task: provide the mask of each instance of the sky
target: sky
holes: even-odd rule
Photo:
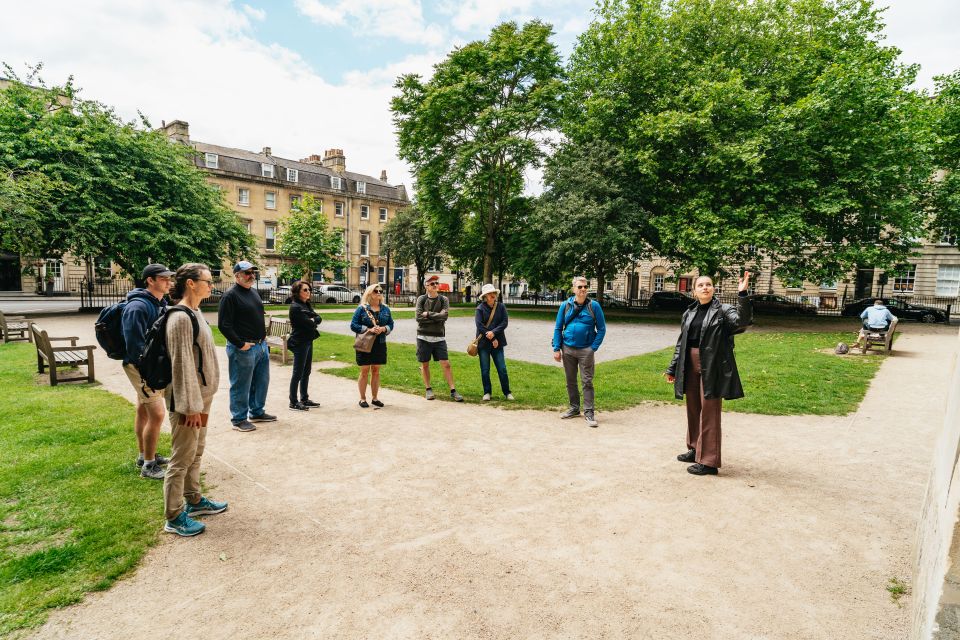
[[[48,85],[62,84],[72,74],[84,97],[112,105],[125,120],[143,113],[154,126],[177,119],[189,121],[191,139],[254,151],[270,146],[275,157],[298,159],[332,148],[344,149],[349,170],[377,177],[386,169],[390,183],[412,185],[408,167],[398,158],[389,105],[397,75],[429,72],[454,47],[485,37],[493,26],[507,19],[523,22],[536,17],[554,26],[554,41],[565,59],[592,18],[593,0],[51,0],[27,2],[0,0],[0,60],[25,77],[27,65],[44,64],[41,76]],[[921,65],[917,83],[920,88],[933,88],[933,77],[960,67],[960,0],[876,0],[877,6],[886,6],[887,42],[903,50],[902,61]],[[539,191],[535,172],[527,190]]]

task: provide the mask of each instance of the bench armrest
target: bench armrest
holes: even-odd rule
[[[80,346],[51,347],[51,352],[65,352],[72,351],[89,350],[91,351],[96,349],[96,347],[92,345],[84,345]]]
[[[51,342],[58,341],[72,341],[74,342],[80,338],[78,337],[72,336],[74,337],[48,337],[48,338]]]

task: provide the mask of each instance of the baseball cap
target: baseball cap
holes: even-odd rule
[[[158,277],[175,275],[173,271],[163,264],[156,263],[147,265],[143,270],[141,275],[143,280],[149,277]]]
[[[428,277],[427,277],[425,281],[425,283],[439,282],[440,278],[438,275],[432,275]]]
[[[240,261],[234,265],[233,269],[233,273],[237,273],[241,271],[251,270],[258,271],[258,269],[255,265],[248,261]]]

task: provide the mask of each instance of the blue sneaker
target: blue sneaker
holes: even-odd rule
[[[186,537],[194,536],[200,534],[205,530],[205,525],[191,518],[187,515],[186,511],[182,511],[174,520],[167,520],[164,526],[164,531]]]
[[[202,515],[209,515],[221,513],[228,508],[228,502],[218,502],[203,496],[198,503],[194,504],[186,503],[184,513],[191,517]]]

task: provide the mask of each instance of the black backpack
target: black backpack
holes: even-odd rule
[[[104,350],[109,358],[122,361],[126,355],[126,347],[122,329],[122,319],[123,311],[127,304],[127,299],[106,307],[101,311],[95,324],[95,332],[97,341]]]
[[[197,347],[198,357],[198,365],[197,370],[203,384],[206,385],[203,367],[202,353],[197,342],[199,334],[199,324],[193,313],[181,305],[175,305],[169,307],[154,323],[146,334],[144,346],[138,365],[140,375],[146,385],[154,390],[165,389],[172,381],[172,370],[170,354],[167,348],[166,331],[167,321],[174,312],[186,313],[191,319],[193,330],[193,346]]]

